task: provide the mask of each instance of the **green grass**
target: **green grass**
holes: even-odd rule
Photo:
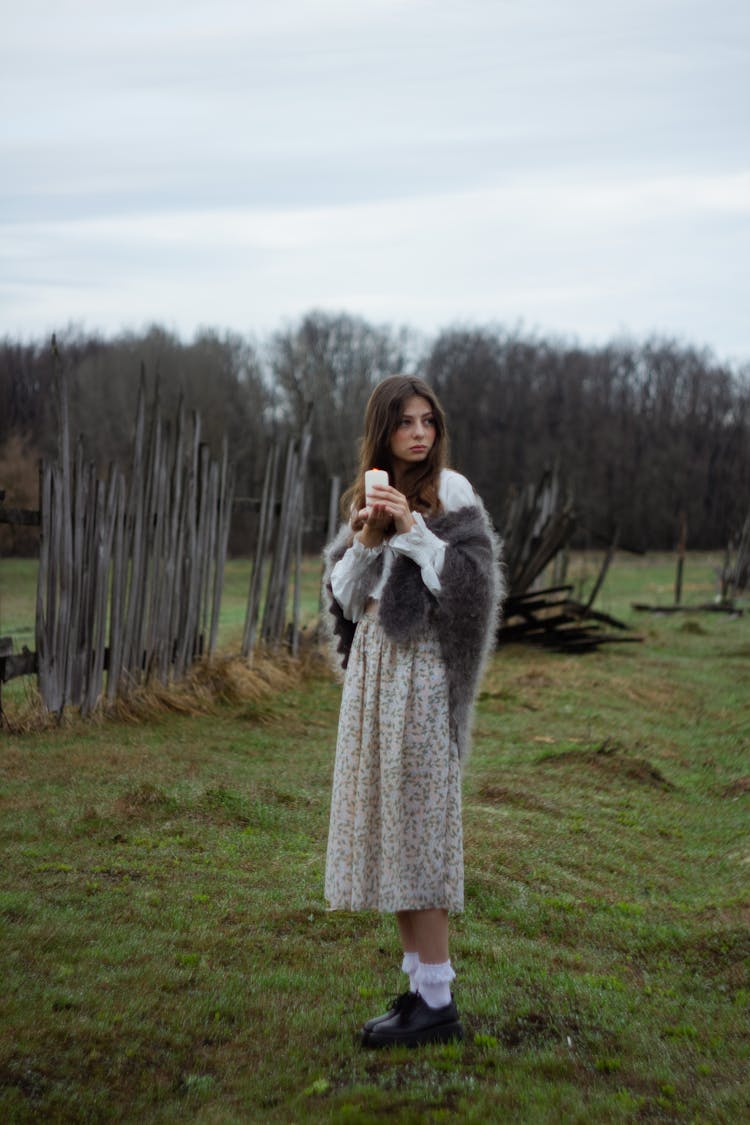
[[[34,630],[36,595],[36,585],[38,565],[37,560],[21,558],[0,558],[0,636],[11,636],[17,650],[25,643],[29,648],[34,648]]]
[[[357,1027],[402,986],[393,919],[326,912],[322,882],[339,688],[325,675],[315,676],[262,707],[224,707],[211,716],[171,716],[144,726],[71,720],[55,733],[2,737],[0,751],[0,957],[0,1121],[264,1122],[697,1122],[734,1124],[750,1118],[750,620],[710,615],[687,619],[632,615],[646,642],[577,658],[510,647],[494,656],[478,705],[475,747],[464,782],[467,910],[453,921],[452,952],[466,1040],[464,1045],[366,1054],[357,1046]],[[612,610],[626,612],[630,597],[669,596],[673,567],[667,558],[656,567],[619,563],[608,582]]]
[[[24,643],[33,648],[37,571],[37,559],[0,558],[0,635],[13,637],[17,649]],[[247,559],[229,559],[226,565],[220,619],[218,648],[238,649],[242,639],[250,580],[252,573],[252,562]],[[316,558],[307,558],[303,560],[300,604],[303,626],[317,616],[320,586],[320,561]]]
[[[671,605],[674,595],[675,556],[665,553],[652,553],[640,557],[620,554],[611,568],[596,604],[597,608],[622,617],[636,625],[641,615],[631,613],[630,604],[635,600]],[[17,648],[24,643],[33,648],[37,563],[32,559],[0,558],[0,634],[13,636]],[[227,561],[222,600],[218,643],[220,648],[238,649],[242,637],[252,565],[249,559],[235,558]],[[683,601],[687,603],[710,601],[717,592],[716,570],[721,566],[723,555],[719,552],[693,552],[687,557],[683,585]],[[585,600],[595,580],[602,557],[600,552],[577,552],[572,555],[567,580],[574,586],[574,596]],[[316,556],[303,559],[301,593],[301,616],[303,625],[312,621],[318,613],[320,582],[320,561]]]
[[[226,565],[224,588],[222,598],[218,644],[220,648],[239,649],[243,632],[249,585],[252,572],[252,563],[246,559],[229,559]],[[301,575],[300,602],[300,614],[303,627],[318,617],[319,606],[321,567],[318,557],[308,557],[303,560]],[[289,616],[292,610],[290,597],[289,606]]]

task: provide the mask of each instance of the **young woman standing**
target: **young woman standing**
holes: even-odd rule
[[[468,754],[472,706],[486,658],[493,647],[502,592],[499,545],[474,489],[463,476],[446,468],[447,440],[444,412],[432,390],[421,379],[394,375],[377,385],[367,406],[358,476],[342,501],[350,518],[326,552],[326,587],[345,672],[334,773],[324,892],[331,908],[395,913],[410,987],[394,1001],[389,1011],[365,1024],[361,1034],[364,1046],[411,1045],[461,1038],[463,1033],[449,985],[455,976],[449,957],[448,912],[463,910],[463,858],[461,816],[461,768]],[[387,471],[389,484],[373,488],[366,501],[363,474],[374,465]]]

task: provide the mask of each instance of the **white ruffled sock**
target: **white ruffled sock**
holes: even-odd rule
[[[417,992],[417,975],[420,963],[418,952],[405,952],[403,956],[402,967],[402,971],[409,975],[410,989],[411,992]]]
[[[457,976],[452,968],[450,960],[443,963],[428,963],[420,962],[416,976],[417,987],[420,994],[428,1006],[432,1008],[442,1008],[451,1002],[450,982]]]

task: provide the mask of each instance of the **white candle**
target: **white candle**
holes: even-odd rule
[[[387,471],[376,468],[365,471],[365,481],[366,505],[370,506],[373,501],[371,499],[371,489],[375,486],[388,486],[389,481]]]

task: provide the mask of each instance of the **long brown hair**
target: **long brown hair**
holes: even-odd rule
[[[378,383],[371,395],[366,408],[364,434],[360,440],[360,458],[357,476],[342,498],[341,508],[344,518],[348,519],[353,511],[358,511],[365,506],[364,474],[366,470],[376,467],[387,470],[390,483],[404,493],[411,509],[426,514],[438,512],[441,507],[438,492],[440,471],[447,465],[448,440],[444,412],[433,390],[420,377],[393,375]],[[402,470],[397,480],[390,445],[392,436],[400,421],[406,400],[416,395],[429,401],[435,425],[435,440],[425,460]]]

